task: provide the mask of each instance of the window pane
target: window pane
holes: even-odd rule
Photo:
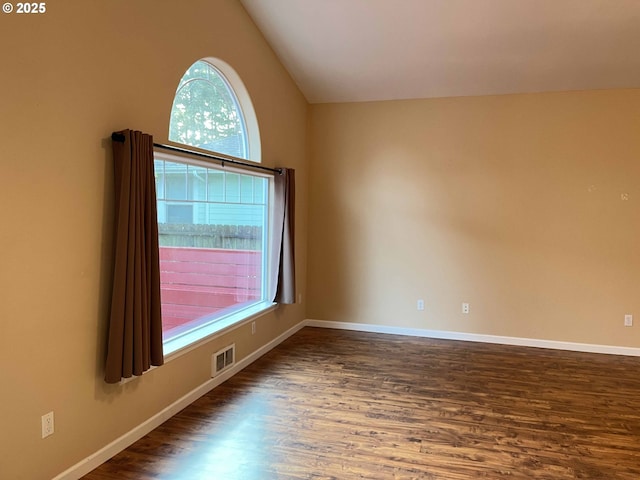
[[[164,162],[156,160],[154,162],[154,167],[156,175],[156,190],[158,198],[165,198],[164,187]]]
[[[225,201],[228,203],[240,203],[240,175],[236,174],[227,174],[225,178]]]
[[[266,266],[266,233],[268,205],[266,193],[256,197],[255,191],[268,192],[269,178],[258,175],[231,173],[214,168],[196,167],[175,162],[156,160],[156,184],[160,183],[164,174],[167,193],[175,196],[184,191],[185,199],[177,203],[174,198],[163,198],[161,190],[157,190],[164,341],[188,331],[212,322],[233,311],[264,300],[266,296],[263,279]]]
[[[254,181],[253,183],[253,178],[244,176],[241,180],[240,190],[241,188],[240,199],[241,203],[254,203],[253,187]]]
[[[209,171],[207,176],[208,190],[208,197],[209,201],[218,202],[224,201],[224,173],[215,171]]]
[[[264,182],[255,182],[254,187],[254,203],[266,203],[266,186]]]
[[[166,198],[174,200],[187,200],[187,167],[188,166],[169,162],[165,162],[165,178]]]
[[[176,92],[171,113],[169,140],[240,158],[248,159],[248,148],[245,122],[237,99],[223,75],[209,63],[200,60],[191,66],[182,78]]]
[[[188,177],[188,200],[206,200],[206,174],[207,168],[190,166],[189,165],[187,179]]]
[[[166,204],[166,222],[170,224],[193,224],[193,204]]]

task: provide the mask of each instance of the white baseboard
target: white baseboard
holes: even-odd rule
[[[76,480],[87,474],[159,426],[167,420],[198,399],[246,367],[304,327],[306,322],[302,321],[273,340],[238,362],[235,365],[214,378],[212,378],[188,393],[161,411],[112,442],[55,477],[53,480]]]
[[[442,339],[511,345],[573,351],[628,356],[640,356],[640,348],[614,346],[591,344],[513,337],[434,330],[397,327],[369,324],[328,321],[308,319],[304,321],[304,326],[361,331],[368,332]]]

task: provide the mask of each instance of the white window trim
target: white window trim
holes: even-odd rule
[[[233,68],[229,64],[218,58],[212,57],[208,57],[201,60],[208,63],[218,70],[226,80],[237,99],[244,120],[247,136],[247,140],[249,151],[247,160],[252,162],[261,163],[261,145],[259,128],[255,111],[249,94],[244,84],[239,76]]]
[[[214,322],[210,323],[169,340],[163,344],[165,362],[172,360],[224,334],[241,327],[276,309],[278,304],[267,301],[263,301],[227,315]]]

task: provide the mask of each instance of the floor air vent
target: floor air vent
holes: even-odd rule
[[[222,372],[234,365],[235,359],[235,343],[215,353],[212,357],[212,378],[218,375]]]

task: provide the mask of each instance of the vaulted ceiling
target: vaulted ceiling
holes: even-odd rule
[[[640,87],[640,0],[240,0],[310,103],[319,103],[577,90]]]

